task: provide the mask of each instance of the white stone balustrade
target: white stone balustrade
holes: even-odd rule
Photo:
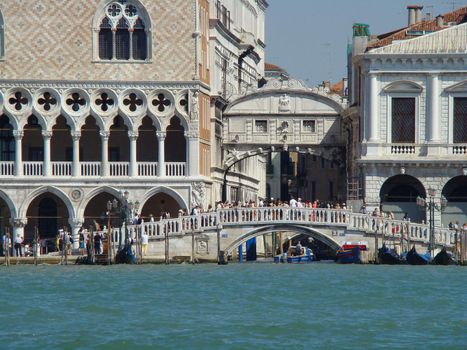
[[[109,162],[110,172],[110,176],[115,177],[125,176],[129,176],[129,162]]]
[[[15,162],[13,161],[6,161],[4,162],[0,162],[0,176],[11,176],[15,175],[14,170],[14,166]]]
[[[175,236],[213,230],[219,227],[230,227],[252,225],[288,224],[313,225],[327,227],[336,227],[365,232],[372,235],[376,234],[380,236],[388,238],[409,240],[415,242],[428,244],[430,239],[429,234],[429,228],[427,224],[412,223],[408,221],[392,220],[367,214],[354,213],[348,210],[275,207],[268,208],[243,208],[221,209],[215,212],[204,213],[197,216],[184,216],[172,219],[165,219],[155,222],[149,222],[138,225],[130,225],[128,228],[133,238],[138,230],[144,229],[152,239],[164,238],[166,234],[170,236]],[[434,233],[435,244],[446,246],[452,246],[455,241],[455,232],[449,230],[436,227]]]
[[[34,161],[36,162],[23,162],[23,174],[26,176],[42,176],[43,174],[43,162],[39,161]]]
[[[100,176],[101,174],[101,162],[81,162],[81,175],[84,176]]]
[[[138,175],[144,177],[156,177],[157,175],[157,171],[158,163],[156,162],[138,162]]]
[[[73,163],[71,162],[51,162],[52,168],[52,175],[55,176],[72,176],[72,167]]]

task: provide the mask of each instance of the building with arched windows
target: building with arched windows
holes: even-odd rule
[[[31,240],[36,228],[44,239],[54,237],[59,227],[65,226],[76,234],[82,226],[106,224],[106,203],[110,200],[122,201],[122,193],[127,192],[131,201],[139,200],[142,217],[159,217],[164,211],[175,217],[180,209],[188,210],[195,205],[207,206],[220,198],[220,180],[213,175],[222,165],[222,152],[217,138],[219,123],[216,116],[218,101],[223,100],[217,92],[225,77],[213,73],[218,68],[210,53],[223,52],[227,45],[232,64],[237,59],[236,70],[229,70],[228,81],[237,81],[240,92],[250,84],[255,84],[264,72],[264,17],[267,4],[265,0],[227,1],[189,0],[183,1],[161,0],[79,0],[70,2],[25,0],[0,0],[0,228],[11,227],[14,235],[24,234],[26,240]],[[258,194],[258,182],[253,169],[241,175],[243,183],[250,186],[247,195],[252,198]],[[222,41],[211,40],[211,36],[222,36]]]
[[[420,17],[422,6],[408,6],[410,23],[407,27],[393,32],[371,37],[367,24],[354,25],[354,37],[349,59],[351,98],[351,106],[344,115],[345,129],[349,136],[347,145],[348,165],[349,199],[358,200],[369,208],[380,208],[385,211],[392,211],[399,220],[406,212],[413,221],[429,221],[430,217],[428,210],[417,204],[417,197],[430,198],[438,205],[434,219],[436,224],[463,223],[467,221],[467,19],[467,6],[426,21]]]

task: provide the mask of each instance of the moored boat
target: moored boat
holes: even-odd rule
[[[416,250],[414,245],[411,250],[406,253],[405,259],[409,265],[426,265],[430,262],[430,258],[431,258],[430,254],[428,251],[424,254],[418,254]]]
[[[446,248],[444,246],[441,251],[434,257],[431,263],[435,265],[454,265],[458,263],[451,253],[447,252]]]
[[[361,260],[360,256],[361,250],[359,246],[357,246],[351,249],[343,249],[337,252],[336,255],[336,262],[342,264],[360,264]]]
[[[380,264],[386,264],[393,265],[400,264],[404,262],[401,256],[393,249],[388,248],[384,243],[382,247],[378,249],[378,260]]]
[[[291,246],[288,251],[288,252],[282,255],[276,255],[274,258],[274,262],[277,263],[290,263],[294,264],[309,263],[315,260],[314,259],[314,258],[312,250],[308,248],[301,248],[301,252],[297,255],[296,252],[297,248],[295,246]]]

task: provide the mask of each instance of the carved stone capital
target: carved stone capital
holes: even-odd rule
[[[81,136],[81,132],[79,131],[73,131],[71,134],[73,141],[79,141],[79,140]]]
[[[83,227],[84,222],[85,221],[79,218],[70,218],[69,221],[70,226],[74,229]]]
[[[195,131],[185,131],[184,136],[185,134],[185,137],[191,140],[199,138],[199,133]]]
[[[136,141],[138,137],[138,135],[139,135],[137,131],[128,131],[128,134],[130,141]]]
[[[159,141],[164,141],[166,137],[166,132],[161,131],[157,131],[156,134],[157,137]]]
[[[102,139],[106,141],[108,141],[108,140],[110,136],[110,132],[108,131],[100,131],[100,135],[101,139]]]
[[[22,130],[15,130],[13,131],[13,135],[15,139],[16,140],[21,140],[24,135],[24,131]]]
[[[27,223],[27,218],[14,218],[9,220],[12,226],[16,228],[20,228],[24,227]]]
[[[52,131],[44,130],[43,129],[42,134],[43,138],[45,139],[49,139],[53,136],[53,132]]]

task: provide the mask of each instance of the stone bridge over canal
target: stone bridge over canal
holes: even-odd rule
[[[242,244],[252,238],[275,232],[285,233],[286,241],[300,235],[306,235],[325,244],[333,250],[338,250],[345,242],[367,241],[370,258],[374,256],[375,244],[381,245],[383,241],[403,242],[416,245],[420,250],[428,247],[430,240],[429,225],[395,220],[352,212],[348,210],[272,207],[265,208],[241,208],[223,209],[194,216],[187,216],[128,226],[129,232],[133,238],[138,238],[143,229],[149,234],[149,248],[148,255],[164,260],[169,260],[178,257],[192,258],[205,261],[217,261],[219,254],[226,256],[231,254]],[[444,246],[451,248],[455,243],[454,232],[447,229],[435,227],[433,234],[434,249]],[[114,229],[113,234],[117,237],[118,229]]]

